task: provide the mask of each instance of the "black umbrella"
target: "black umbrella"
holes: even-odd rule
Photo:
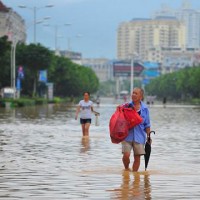
[[[151,151],[151,139],[150,134],[153,133],[155,134],[155,131],[151,131],[149,134],[149,136],[145,145],[145,153],[144,157],[145,161],[145,171],[146,171],[150,157]]]

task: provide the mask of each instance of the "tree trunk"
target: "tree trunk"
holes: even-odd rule
[[[33,88],[32,97],[35,97],[36,95],[36,78],[35,76],[33,84]]]

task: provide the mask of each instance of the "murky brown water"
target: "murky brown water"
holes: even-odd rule
[[[128,172],[124,172],[121,160],[121,146],[112,144],[109,137],[108,130],[109,118],[115,109],[115,105],[111,102],[100,106],[100,108],[95,109],[101,113],[100,122],[100,126],[94,126],[94,119],[90,131],[90,136],[89,140],[81,138],[81,128],[78,122],[74,120],[75,107],[71,107],[51,105],[40,107],[29,107],[18,109],[0,109],[0,199],[7,200],[14,200],[21,199],[32,200],[95,199],[116,199],[133,200],[153,199],[157,200],[188,199],[200,200],[200,173],[199,169],[200,165],[200,108],[189,106],[169,106],[165,109],[160,106],[155,106],[150,108],[152,124],[152,129],[156,131],[156,135],[151,137],[153,140],[151,157],[147,172],[144,172],[144,163],[143,158],[141,163],[140,172],[136,173]]]

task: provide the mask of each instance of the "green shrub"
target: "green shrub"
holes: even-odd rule
[[[191,100],[191,103],[196,105],[200,105],[200,99],[196,98],[195,98]]]

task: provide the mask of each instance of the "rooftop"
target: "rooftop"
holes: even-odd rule
[[[148,21],[152,19],[149,18],[134,18],[130,21]]]
[[[158,16],[154,19],[159,20],[177,20],[177,18],[173,16]]]
[[[1,0],[0,1],[0,12],[9,12],[9,8],[4,5]]]

